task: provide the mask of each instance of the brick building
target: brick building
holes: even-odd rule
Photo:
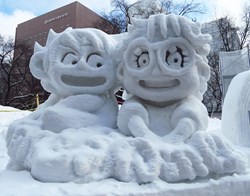
[[[52,29],[58,33],[64,30],[69,27],[76,28],[94,27],[94,23],[99,20],[103,19],[97,14],[83,5],[76,1],[72,3],[59,8],[27,21],[17,25],[15,38],[16,42],[20,43],[24,43],[32,45],[37,41],[40,45],[45,45],[47,38],[49,30]]]

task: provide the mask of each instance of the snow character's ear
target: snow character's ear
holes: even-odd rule
[[[44,48],[37,43],[35,45],[34,52],[33,56],[31,58],[29,68],[30,66],[30,70],[32,74],[32,75],[38,79],[44,79],[48,77],[47,75],[47,71],[46,71],[44,66],[45,54]]]
[[[119,63],[117,69],[117,73],[116,74],[118,79],[122,82],[123,80],[124,72],[122,63]]]

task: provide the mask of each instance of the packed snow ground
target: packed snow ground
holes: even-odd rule
[[[205,179],[190,183],[168,183],[159,180],[152,183],[140,185],[136,183],[130,183],[118,182],[112,179],[105,180],[100,182],[96,182],[81,184],[77,184],[72,182],[68,183],[43,183],[33,179],[29,172],[25,171],[16,172],[5,170],[8,159],[7,151],[5,145],[5,138],[8,127],[11,122],[17,119],[19,119],[29,114],[30,112],[17,111],[15,112],[9,112],[16,109],[0,106],[0,130],[0,188],[1,192],[0,195],[16,195],[20,196],[49,195],[59,196],[70,195],[157,195],[161,193],[160,195],[190,195],[194,196],[203,195],[239,195],[243,196],[250,191],[250,174],[241,176],[237,175],[223,177],[219,179]],[[209,122],[208,131],[216,130],[220,131],[220,127],[221,121],[216,118],[212,118]],[[231,187],[227,188],[224,187]]]

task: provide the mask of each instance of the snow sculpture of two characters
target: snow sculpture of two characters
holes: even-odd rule
[[[30,67],[34,76],[41,80],[42,86],[51,94],[48,100],[29,116],[10,125],[6,139],[10,161],[7,168],[17,170],[24,169],[29,170],[36,179],[48,182],[65,182],[69,181],[86,182],[114,178],[119,181],[134,181],[140,183],[147,183],[159,179],[169,182],[174,182],[182,180],[192,180],[199,176],[204,177],[212,173],[220,174],[243,173],[246,169],[246,159],[242,154],[236,151],[230,143],[220,135],[206,131],[208,120],[206,109],[201,102],[210,73],[206,57],[209,51],[210,36],[201,34],[199,24],[190,21],[182,16],[170,15],[155,15],[145,19],[134,19],[127,33],[116,35],[108,35],[99,30],[93,29],[69,29],[59,34],[50,32],[45,48],[36,44],[34,55],[31,60]],[[125,88],[129,96],[118,112],[116,102],[114,98],[114,91],[120,84]]]

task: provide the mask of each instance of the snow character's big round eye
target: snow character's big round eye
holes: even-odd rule
[[[169,74],[182,74],[191,67],[195,64],[195,51],[193,46],[186,40],[182,38],[169,38],[171,39],[165,41],[161,43],[161,46],[159,50],[158,48],[157,54],[160,65],[161,68],[164,73]]]
[[[132,75],[136,77],[141,76],[141,77],[150,74],[153,68],[153,63],[156,59],[156,55],[154,55],[154,52],[151,48],[151,44],[144,38],[139,38],[129,43],[127,48],[123,54],[123,58],[125,67],[128,72]]]
[[[148,51],[144,50],[140,48],[136,48],[136,51],[135,49],[134,54],[135,56],[133,57],[135,61],[134,64],[137,68],[142,68],[148,66],[150,63],[150,59]]]
[[[149,55],[148,52],[144,52],[139,56],[138,56],[137,60],[137,64],[138,68],[146,66],[150,63]]]
[[[184,67],[184,61],[185,63],[184,58],[186,57],[183,53],[182,49],[177,46],[172,46],[172,48],[170,48],[170,49],[166,51],[165,60],[166,63],[170,66],[175,69],[179,69]]]
[[[75,53],[71,52],[69,52],[65,54],[62,59],[61,62],[66,65],[73,65],[77,64],[79,60],[77,56],[76,57]]]
[[[90,54],[87,58],[87,62],[89,66],[93,67],[98,68],[102,66],[103,66],[103,61],[104,61],[103,57],[96,53],[92,53],[94,54]]]

